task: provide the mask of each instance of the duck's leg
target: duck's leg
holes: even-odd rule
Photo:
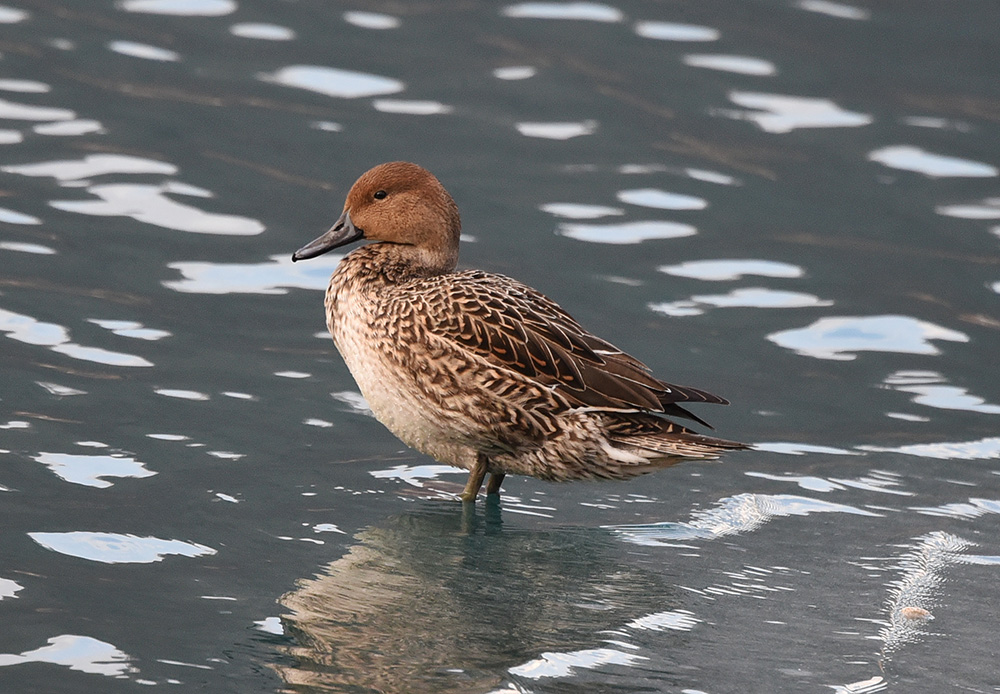
[[[486,476],[488,468],[488,461],[485,455],[481,454],[477,454],[476,462],[471,471],[467,483],[460,497],[463,502],[475,502],[477,496]]]
[[[506,473],[499,472],[492,472],[490,475],[489,481],[487,485],[487,495],[499,495],[501,486]]]

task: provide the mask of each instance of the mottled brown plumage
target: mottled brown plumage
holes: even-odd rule
[[[396,162],[380,165],[362,175],[349,192],[342,216],[330,231],[296,252],[292,260],[307,259],[364,237],[375,242],[348,253],[333,274],[326,296],[327,327],[376,417],[404,442],[436,459],[471,471],[463,499],[473,501],[487,473],[492,473],[487,493],[497,493],[504,473],[524,474],[545,479],[626,478],[690,458],[716,458],[723,450],[745,448],[743,444],[701,435],[664,418],[664,414],[706,423],[678,404],[692,402],[728,404],[725,399],[694,388],[674,385],[655,378],[643,363],[586,330],[551,299],[509,277],[476,270],[456,272],[460,227],[457,205],[433,175],[415,164]]]

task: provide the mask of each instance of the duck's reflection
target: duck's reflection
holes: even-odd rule
[[[284,596],[281,603],[291,612],[282,617],[287,631],[297,643],[287,650],[293,662],[277,668],[293,691],[488,692],[502,685],[509,669],[547,652],[591,648],[616,635],[599,633],[622,625],[637,615],[673,607],[673,590],[658,573],[637,568],[634,555],[626,564],[620,555],[629,550],[596,529],[525,530],[502,526],[498,506],[475,510],[450,505],[397,516],[357,534],[358,543],[316,578],[303,580],[299,589]]]

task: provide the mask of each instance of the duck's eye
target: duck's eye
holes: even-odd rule
[[[379,200],[381,200],[387,197],[387,192],[384,190],[377,190],[373,195],[374,199]]]

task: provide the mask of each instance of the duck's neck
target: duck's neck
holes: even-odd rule
[[[388,284],[401,284],[412,280],[451,273],[457,265],[458,254],[457,249],[430,249],[409,245],[380,242],[370,244],[356,249],[347,255],[341,262],[337,272],[347,272],[360,279],[366,279]]]

